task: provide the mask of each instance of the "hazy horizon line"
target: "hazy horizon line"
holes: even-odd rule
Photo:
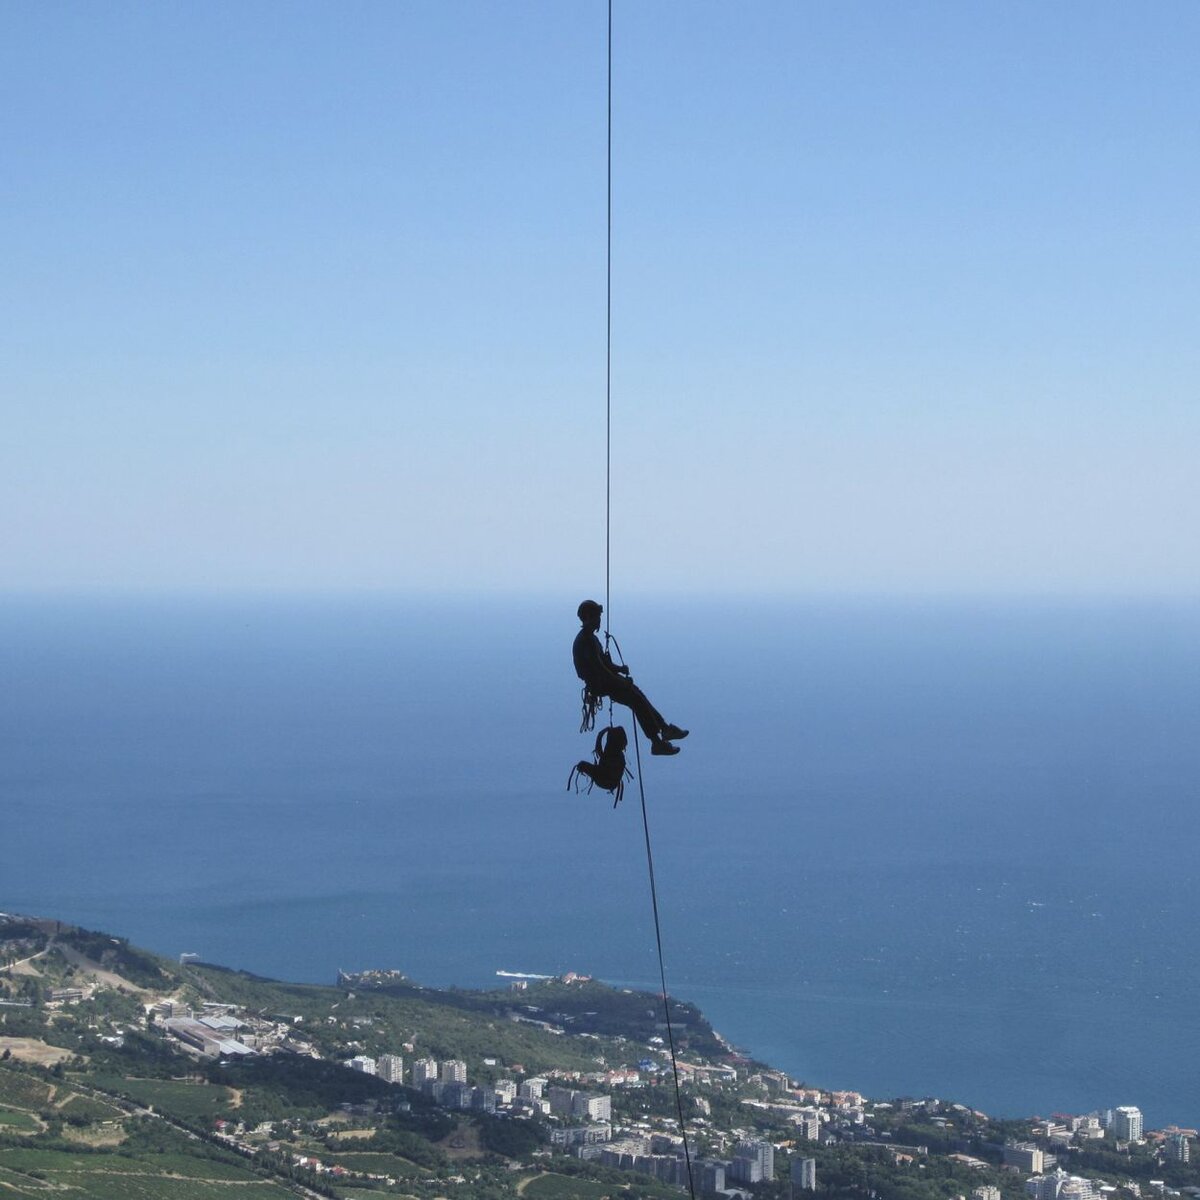
[[[575,606],[583,598],[605,599],[603,589],[463,588],[261,588],[255,587],[171,588],[110,587],[74,588],[0,587],[0,603],[125,602],[260,602],[264,603],[399,602],[468,604],[483,601],[518,602]],[[625,589],[621,590],[611,608],[626,607],[629,603],[657,605],[671,603],[811,603],[990,604],[1004,603],[1052,605],[1073,604],[1167,604],[1177,606],[1200,604],[1200,592],[1132,590],[1038,589],[941,589],[937,590],[797,589]]]

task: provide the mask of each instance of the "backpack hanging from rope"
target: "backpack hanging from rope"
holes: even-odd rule
[[[597,786],[614,794],[614,808],[623,797],[625,779],[634,777],[626,764],[625,751],[628,744],[628,735],[622,726],[609,726],[597,733],[593,762],[581,761],[572,769],[567,782],[567,789],[579,790],[578,781],[581,776],[589,780],[588,791]]]

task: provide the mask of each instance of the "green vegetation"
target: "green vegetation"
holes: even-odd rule
[[[240,1004],[259,1014],[303,1018],[297,1028],[322,1051],[331,1055],[351,1038],[361,1044],[362,1052],[374,1057],[408,1041],[417,1044],[419,1054],[440,1058],[455,1056],[475,1062],[494,1057],[502,1069],[518,1063],[533,1072],[558,1067],[569,1070],[595,1070],[596,1047],[585,1039],[558,1037],[536,1026],[510,1019],[510,1011],[525,1012],[509,998],[519,993],[503,993],[503,1005],[489,993],[478,1004],[467,998],[474,994],[438,992],[411,986],[373,990],[278,983],[240,972],[195,964],[183,969],[183,974],[200,995]]]
[[[34,1131],[39,1128],[38,1122],[29,1114],[25,1112],[0,1108],[0,1130],[12,1132]]]
[[[73,1123],[87,1123],[120,1119],[125,1115],[122,1109],[113,1104],[76,1093],[68,1096],[65,1101],[57,1104],[58,1109],[67,1120]]]
[[[524,1159],[541,1147],[543,1140],[538,1127],[530,1122],[492,1117],[481,1117],[477,1121],[481,1143],[489,1152],[513,1159]]]
[[[52,1090],[49,1084],[25,1070],[13,1066],[0,1066],[0,1103],[6,1102],[17,1107],[38,1109],[48,1104]]]
[[[154,1110],[189,1121],[198,1120],[203,1121],[228,1112],[233,1101],[229,1089],[205,1083],[170,1080],[134,1078],[109,1075],[95,1075],[88,1080],[98,1089],[125,1097]]]
[[[414,1120],[411,1114],[397,1114],[375,1132],[374,1137],[363,1147],[393,1153],[427,1169],[436,1170],[447,1164],[446,1154],[434,1143],[443,1140],[453,1132],[456,1124],[449,1115],[441,1112],[430,1112],[427,1119],[418,1118]]]
[[[649,993],[613,988],[590,979],[566,983],[557,979],[533,984],[521,991],[468,992],[454,989],[434,992],[408,982],[386,984],[363,991],[396,999],[416,999],[428,1005],[509,1020],[543,1021],[572,1033],[646,1042],[653,1037],[666,1037],[662,1001]],[[678,1048],[704,1056],[724,1053],[709,1023],[694,1005],[671,999],[671,1016]],[[553,1051],[555,1064],[562,1065],[563,1046]]]
[[[146,951],[131,946],[126,939],[79,928],[71,928],[59,933],[56,940],[59,944],[70,948],[109,971],[138,986],[149,988],[160,988],[170,985],[169,964]]]
[[[588,1179],[571,1178],[551,1172],[532,1179],[522,1194],[529,1200],[600,1200],[611,1195],[612,1191],[611,1185]]]
[[[86,1196],[91,1200],[234,1200],[278,1200],[292,1194],[276,1183],[260,1180],[245,1170],[238,1176],[207,1177],[189,1174],[185,1177],[165,1166],[114,1154],[94,1154],[81,1157],[42,1152],[35,1158],[17,1158],[13,1152],[0,1148],[0,1195],[44,1199],[61,1194]]]
[[[540,1175],[530,1180],[523,1192],[523,1196],[532,1200],[602,1200],[606,1197],[616,1200],[678,1200],[682,1193],[679,1189],[650,1179],[642,1175],[589,1167],[583,1164],[569,1163],[560,1170]]]
[[[350,1170],[367,1173],[386,1175],[398,1178],[416,1176],[420,1174],[419,1168],[412,1162],[393,1154],[374,1152],[356,1152],[354,1153],[331,1153],[324,1158],[326,1162],[343,1166]]]
[[[384,1194],[451,1200],[679,1200],[680,1190],[643,1175],[604,1167],[551,1150],[550,1130],[560,1119],[441,1109],[430,1096],[341,1065],[353,1054],[465,1060],[472,1085],[545,1074],[553,1084],[610,1094],[617,1132],[674,1133],[677,1100],[669,1076],[651,1073],[628,1086],[607,1084],[607,1069],[633,1067],[662,1036],[662,1009],[657,997],[586,981],[547,981],[520,991],[439,992],[382,974],[334,987],[287,984],[207,965],[176,966],[104,934],[30,921],[0,924],[0,962],[38,951],[37,976],[2,977],[7,994],[27,996],[34,1006],[0,1009],[0,1033],[33,1040],[12,1049],[36,1057],[45,1044],[67,1047],[71,1056],[47,1068],[0,1055],[0,1200],[47,1200],[61,1194],[112,1200],[257,1200],[297,1195],[359,1198]],[[784,1078],[728,1051],[694,1007],[671,1001],[678,1045],[693,1065],[735,1067],[738,1078],[683,1084],[684,1107],[707,1122],[691,1128],[693,1156],[729,1157],[734,1139],[752,1134],[789,1147],[776,1154],[776,1178],[750,1187],[757,1200],[786,1200],[788,1162],[795,1152],[816,1159],[820,1200],[950,1200],[986,1183],[999,1187],[1003,1200],[1024,1200],[1022,1176],[999,1169],[1003,1141],[1037,1139],[1027,1121],[991,1121],[958,1105],[906,1100],[867,1106],[853,1118],[824,1104],[823,1122],[834,1143],[797,1142],[785,1103],[799,1099]],[[188,1010],[208,1001],[235,1007],[246,1037],[271,1053],[223,1062],[197,1056],[166,1036],[156,1017],[168,999]],[[1111,1138],[1061,1150],[1064,1169],[1112,1181],[1164,1179],[1174,1188],[1200,1187],[1200,1167],[1163,1161],[1151,1146],[1119,1147]],[[47,1005],[51,988],[79,985],[83,1000]],[[985,1161],[973,1167],[952,1157],[961,1151]],[[311,1158],[348,1174],[316,1173]]]

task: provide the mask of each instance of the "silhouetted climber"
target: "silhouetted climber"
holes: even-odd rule
[[[583,760],[576,764],[568,778],[567,787],[569,791],[577,777],[581,775],[589,779],[589,792],[593,785],[615,794],[614,806],[622,800],[625,779],[634,777],[626,767],[625,751],[628,744],[628,735],[622,726],[609,726],[599,732],[596,738],[593,763]]]
[[[688,731],[667,722],[630,678],[628,667],[615,664],[596,636],[601,624],[602,606],[594,600],[584,600],[577,610],[582,627],[573,644],[573,659],[577,674],[584,684],[584,729],[591,728],[595,714],[605,697],[630,708],[651,743],[651,753],[657,755],[673,755],[680,751],[671,742],[688,736]]]

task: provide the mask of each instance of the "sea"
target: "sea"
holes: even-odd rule
[[[731,1043],[808,1083],[884,1097],[936,1096],[1007,1117],[1139,1105],[1150,1125],[1200,1125],[1197,916],[1200,906],[1200,604],[1178,601],[616,598],[612,627],[637,680],[669,719],[692,730],[676,758],[641,757],[669,991],[698,1005]],[[428,986],[507,987],[497,972],[582,973],[619,985],[659,989],[640,792],[633,783],[618,808],[607,794],[567,790],[569,768],[590,752],[569,655],[578,597],[0,598],[0,910],[50,916],[119,934],[168,956],[183,953],[280,979],[332,983],[338,969],[396,968]]]

